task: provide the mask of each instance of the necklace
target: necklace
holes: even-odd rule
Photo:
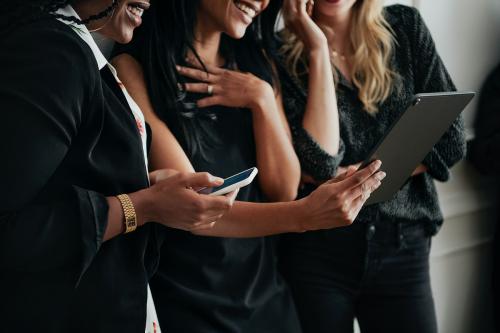
[[[331,56],[332,60],[340,60],[344,62],[346,61],[346,57],[344,53],[341,53],[334,48],[331,48],[330,51]]]
[[[105,22],[99,27],[91,30],[89,28],[89,32],[94,33],[92,32],[97,32],[101,30],[110,22],[113,17],[115,12],[115,8],[113,8],[111,13],[108,16]]]

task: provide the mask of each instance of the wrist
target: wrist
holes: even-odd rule
[[[329,54],[329,47],[328,42],[325,36],[321,36],[323,37],[318,38],[312,42],[308,43],[309,45],[309,54],[310,56],[314,55],[318,55],[318,53],[324,53]]]
[[[272,87],[268,82],[262,81],[260,87],[258,88],[254,98],[252,98],[250,107],[252,111],[262,112],[266,110],[269,105],[274,102],[275,97],[274,95],[274,91]]]
[[[152,210],[152,201],[149,197],[149,192],[146,188],[145,190],[141,190],[137,192],[132,193],[128,195],[134,206],[137,218],[137,226],[141,226],[147,223],[155,220],[153,215],[151,214]]]
[[[311,47],[309,50],[308,55],[309,60],[310,58],[310,62],[314,62],[314,61],[322,59],[326,59],[330,62],[330,52],[329,47],[327,41],[323,44],[315,47]]]
[[[308,229],[306,226],[308,217],[306,213],[307,211],[307,197],[302,199],[301,199],[288,203],[292,206],[289,207],[290,217],[292,229],[291,232],[298,233],[302,233],[308,231]]]

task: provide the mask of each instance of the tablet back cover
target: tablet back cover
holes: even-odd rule
[[[413,172],[453,123],[475,95],[471,92],[455,92],[453,93],[440,93],[420,94],[416,95],[413,103],[392,126],[392,128],[375,148],[369,160],[379,159],[383,162],[382,169],[387,175],[382,184],[371,196],[366,203],[367,205],[390,200],[410,177]]]

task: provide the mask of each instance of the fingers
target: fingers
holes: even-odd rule
[[[216,78],[214,74],[208,73],[202,70],[198,69],[181,66],[176,66],[176,67],[178,71],[181,75],[195,80],[205,82],[212,83],[214,82]]]
[[[359,166],[355,165],[350,165],[352,166],[343,167],[339,167],[337,170],[337,176],[327,181],[327,184],[337,183],[342,181],[346,179],[351,176],[358,170]]]
[[[308,0],[307,3],[306,7],[307,9],[307,14],[310,16],[314,15],[313,14],[314,4],[314,0]]]
[[[221,186],[225,181],[221,178],[213,176],[211,174],[204,172],[196,173],[184,175],[182,182],[185,187],[193,188],[214,187]]]
[[[184,89],[189,92],[195,93],[208,94],[210,95],[210,87],[212,87],[212,94],[217,93],[218,93],[219,90],[217,85],[213,85],[206,83],[185,83],[184,85]]]
[[[212,106],[217,105],[224,105],[224,99],[219,95],[215,96],[212,96],[201,99],[197,101],[197,105],[199,108],[203,108]]]
[[[159,169],[161,170],[157,170],[150,173],[150,180],[152,185],[153,185],[161,181],[171,177],[177,174],[179,174],[179,171],[171,169]]]
[[[350,189],[360,186],[363,183],[380,169],[382,162],[378,160],[373,162],[369,165],[363,169],[359,170],[350,176],[343,180],[337,183],[340,191],[344,191]]]
[[[380,187],[382,181],[387,175],[383,172],[379,171],[364,182],[360,185],[354,188],[347,193],[344,199],[349,202],[361,198],[366,201],[373,192]]]
[[[230,201],[232,206],[233,203],[234,205],[234,201],[235,201],[237,196],[239,192],[239,189],[236,189],[236,190],[229,193],[225,195]]]

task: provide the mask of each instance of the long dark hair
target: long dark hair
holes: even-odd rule
[[[268,55],[272,58],[278,56],[279,52],[279,40],[275,30],[280,16],[280,12],[282,8],[283,4],[283,0],[271,0],[269,5],[267,9],[261,15],[261,40],[263,47]]]
[[[188,155],[193,156],[198,153],[205,157],[203,152],[210,143],[209,132],[203,130],[203,122],[199,117],[213,116],[206,110],[200,112],[185,103],[185,95],[179,87],[179,83],[184,83],[183,78],[178,75],[175,65],[184,63],[185,56],[190,51],[201,61],[193,45],[194,39],[194,32],[200,0],[157,0],[151,2],[151,9],[145,14],[144,23],[135,33],[134,41],[129,46],[119,46],[115,49],[115,53],[128,52],[138,59],[143,68],[148,91],[155,111],[159,118],[166,122],[187,151]],[[260,41],[260,21],[258,17],[248,29],[242,40],[235,40],[225,35],[222,36],[220,51],[227,62],[234,61],[239,70],[253,73],[268,82],[272,82],[272,74],[271,67],[264,55]]]

